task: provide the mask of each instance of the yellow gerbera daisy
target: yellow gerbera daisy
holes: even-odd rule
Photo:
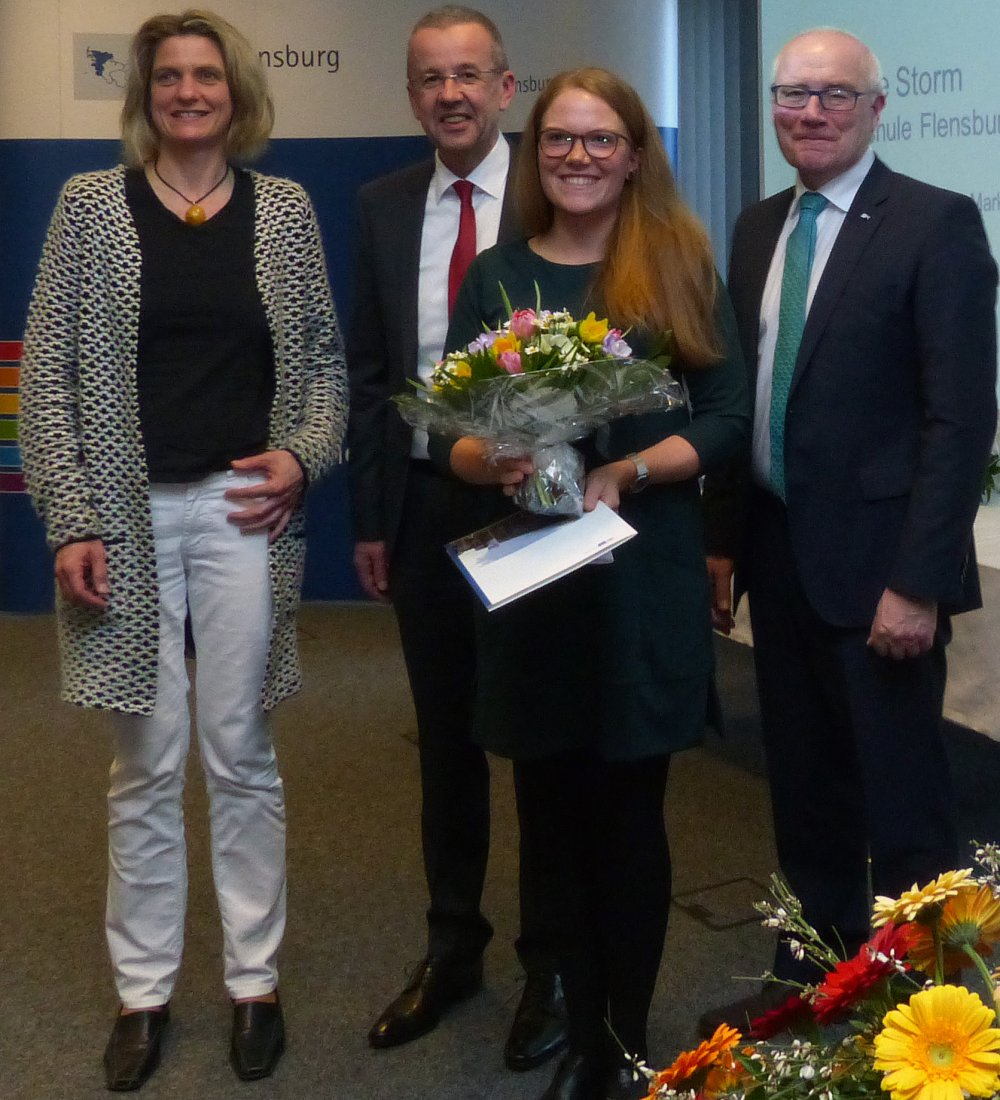
[[[937,925],[937,931],[942,943],[945,973],[957,970],[970,962],[962,948],[967,944],[981,956],[988,955],[1000,940],[1000,903],[989,886],[981,886],[977,889],[963,889],[944,903]],[[914,965],[926,973],[933,973],[936,960],[933,928],[920,924],[914,924],[907,955]]]
[[[939,986],[921,991],[886,1015],[882,1030],[875,1038],[875,1069],[884,1073],[881,1088],[892,1093],[892,1100],[962,1100],[963,1095],[990,1097],[1000,1086],[1000,1031],[990,1025],[996,1020],[994,1012],[985,1006],[978,996],[959,986]]]
[[[897,924],[916,919],[925,908],[942,903],[963,889],[976,890],[976,884],[968,881],[973,873],[971,869],[945,872],[924,887],[918,887],[915,882],[911,889],[902,893],[898,899],[881,896],[875,898],[872,923],[876,928],[890,922]]]

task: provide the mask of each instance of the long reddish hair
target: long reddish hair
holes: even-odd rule
[[[617,75],[603,68],[589,67],[562,72],[549,80],[533,107],[521,139],[514,175],[514,193],[524,232],[530,237],[547,231],[553,223],[554,209],[543,191],[539,175],[537,144],[542,119],[552,102],[564,91],[577,88],[602,100],[621,117],[640,166],[623,189],[617,219],[604,260],[591,292],[616,326],[638,326],[656,333],[672,332],[677,353],[687,366],[704,366],[719,358],[720,350],[713,320],[717,282],[710,242],[704,227],[680,197],[656,126],[635,90]]]

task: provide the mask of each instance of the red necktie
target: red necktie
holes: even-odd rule
[[[459,227],[450,262],[448,280],[448,312],[450,317],[459,288],[470,264],[476,255],[477,235],[474,209],[472,203],[473,185],[467,180],[457,180],[453,186],[460,199],[461,205]]]

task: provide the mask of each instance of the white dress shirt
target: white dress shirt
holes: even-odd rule
[[[797,177],[794,198],[774,251],[761,303],[752,451],[753,478],[757,485],[764,488],[769,487],[771,441],[770,436],[770,411],[773,363],[777,338],[780,301],[787,238],[798,223],[800,197],[807,189]],[[861,185],[874,163],[874,153],[869,149],[856,164],[818,190],[828,201],[818,216],[816,243],[808,287],[806,307],[807,317],[815,292],[847,214]]]
[[[429,186],[424,215],[420,254],[418,300],[418,375],[425,384],[429,383],[434,364],[442,358],[448,323],[448,274],[452,253],[458,233],[460,216],[460,200],[452,185],[460,178],[448,169],[435,153],[435,171]],[[501,134],[489,155],[466,177],[473,185],[472,202],[476,217],[477,253],[496,244],[510,160],[510,148]],[[428,458],[426,433],[415,430],[411,457]]]

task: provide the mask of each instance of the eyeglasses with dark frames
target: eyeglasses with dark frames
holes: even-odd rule
[[[614,155],[620,142],[630,143],[630,139],[625,135],[612,131],[593,131],[582,134],[575,134],[561,129],[547,128],[540,131],[538,141],[538,147],[545,156],[563,158],[567,157],[577,142],[581,142],[587,155],[594,159],[607,159]]]
[[[878,94],[870,91],[857,91],[851,88],[836,86],[832,86],[821,89],[810,89],[803,86],[774,84],[770,89],[773,101],[778,106],[796,110],[805,108],[812,97],[816,97],[824,110],[833,111],[851,111],[855,109],[858,99],[864,96]]]

